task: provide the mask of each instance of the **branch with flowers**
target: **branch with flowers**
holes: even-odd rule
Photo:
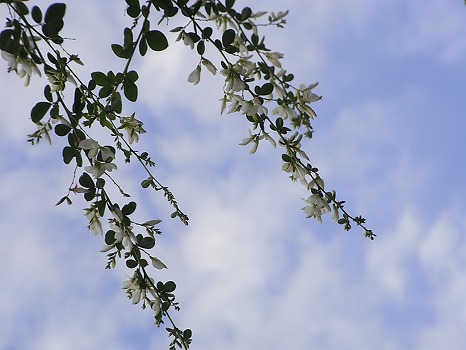
[[[327,190],[319,172],[301,146],[302,140],[312,138],[313,130],[311,121],[317,116],[311,105],[322,98],[313,92],[317,84],[293,86],[294,76],[282,67],[283,54],[269,49],[259,31],[262,26],[284,27],[287,12],[270,13],[253,11],[248,7],[235,9],[235,0],[218,1],[210,0],[152,0],[142,3],[138,0],[126,0],[126,12],[132,21],[123,31],[123,42],[111,44],[112,53],[124,62],[120,72],[94,71],[87,82],[76,74],[74,66],[83,64],[78,55],[68,53],[64,46],[65,40],[60,34],[65,22],[66,3],[53,3],[44,11],[37,6],[28,7],[22,0],[1,0],[9,12],[5,28],[0,34],[1,55],[8,62],[8,72],[14,72],[28,84],[32,77],[45,75],[48,81],[44,89],[44,99],[33,106],[30,117],[37,129],[28,136],[28,141],[34,145],[44,139],[51,143],[53,133],[57,136],[67,138],[68,144],[62,150],[63,163],[73,167],[73,176],[67,193],[56,204],[72,204],[70,193],[81,194],[90,205],[84,209],[90,231],[105,238],[102,250],[108,257],[107,268],[114,268],[120,258],[132,272],[123,286],[132,302],[152,309],[157,326],[167,321],[171,326],[166,329],[173,338],[168,348],[189,348],[192,334],[191,329],[179,330],[170,314],[172,309],[180,310],[174,294],[177,285],[172,281],[161,282],[152,277],[155,270],[167,268],[153,253],[161,219],[150,219],[141,223],[131,219],[138,206],[135,201],[128,201],[129,195],[114,177],[117,170],[116,158],[121,156],[125,163],[135,160],[148,176],[141,181],[141,186],[162,193],[174,209],[170,218],[178,218],[186,225],[190,219],[180,208],[172,192],[155,177],[152,168],[155,164],[148,152],[135,149],[134,145],[145,132],[142,121],[134,114],[122,116],[123,102],[137,102],[139,74],[130,65],[137,55],[144,57],[149,49],[157,52],[168,49],[169,42],[160,25],[175,17],[185,17],[186,24],[169,30],[177,35],[177,40],[199,54],[199,61],[187,78],[189,83],[199,84],[204,69],[215,76],[219,70],[224,79],[221,113],[241,113],[250,123],[249,135],[239,144],[251,146],[250,153],[255,153],[264,139],[273,146],[282,148],[282,168],[294,182],[300,181],[308,195],[303,209],[307,217],[321,222],[324,214],[332,212],[332,218],[347,230],[351,230],[353,224],[362,228],[366,237],[373,239],[376,235],[365,226],[365,219],[361,216],[352,216],[347,212],[344,201],[338,199],[334,190]],[[97,129],[105,131],[114,140],[110,146],[99,141],[92,131]],[[117,189],[120,196],[113,195],[113,188]]]

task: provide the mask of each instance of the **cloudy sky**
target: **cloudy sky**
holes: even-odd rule
[[[378,236],[374,242],[366,239],[358,228],[346,233],[326,215],[322,224],[304,217],[302,197],[306,196],[302,187],[289,181],[281,170],[280,152],[264,143],[253,157],[239,142],[248,135],[248,125],[240,115],[219,116],[222,79],[204,74],[199,86],[187,84],[187,77],[197,64],[196,55],[169,35],[170,49],[134,62],[140,75],[140,100],[126,107],[126,113],[136,112],[148,131],[137,146],[150,152],[157,163],[156,176],[171,188],[191,223],[187,227],[175,220],[165,219],[161,225],[164,233],[157,241],[156,254],[169,268],[158,273],[160,280],[176,280],[181,311],[173,315],[180,327],[194,330],[192,349],[240,350],[245,349],[462,349],[466,341],[466,162],[466,67],[466,7],[461,0],[405,0],[245,1],[240,2],[257,10],[290,10],[286,29],[267,31],[268,47],[285,55],[283,63],[298,83],[320,83],[316,91],[324,99],[316,104],[315,137],[303,146],[326,181],[326,187],[336,189],[351,213],[364,215]],[[15,74],[6,74],[7,62],[0,65],[0,148],[0,220],[2,224],[0,264],[0,349],[168,349],[166,330],[154,328],[151,312],[132,305],[121,288],[126,269],[105,270],[106,256],[99,252],[103,241],[87,232],[82,201],[77,196],[73,206],[53,206],[67,191],[73,172],[61,162],[62,140],[54,140],[54,148],[42,143],[33,147],[26,142],[26,135],[35,129],[29,118],[30,108],[41,99],[44,80],[35,77],[27,89]],[[95,70],[121,69],[123,64],[111,55],[108,44],[121,41],[121,29],[131,22],[124,14],[124,3],[85,0],[69,5],[64,36],[75,39],[65,42],[70,51],[79,54],[86,66],[79,71],[85,76]],[[120,166],[118,179],[140,204],[141,218],[167,218],[171,209],[158,194],[140,189],[141,172]]]

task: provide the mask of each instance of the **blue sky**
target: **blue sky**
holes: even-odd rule
[[[169,267],[158,274],[160,280],[176,280],[181,311],[174,315],[180,327],[193,328],[193,349],[237,350],[242,349],[463,349],[465,341],[466,315],[466,207],[465,160],[466,8],[462,1],[337,1],[239,2],[256,10],[291,10],[285,30],[267,31],[268,47],[286,54],[283,63],[298,83],[320,82],[316,92],[324,97],[315,106],[314,138],[304,147],[326,181],[326,187],[335,189],[352,213],[364,215],[378,236],[372,243],[356,229],[346,233],[327,216],[322,224],[304,218],[301,186],[290,182],[281,170],[279,151],[263,143],[254,157],[238,143],[248,135],[248,125],[240,115],[219,116],[222,80],[204,73],[199,86],[187,84],[187,77],[197,64],[196,56],[170,35],[170,49],[135,62],[141,77],[139,103],[126,106],[126,113],[136,112],[148,132],[140,140],[139,149],[149,151],[157,162],[156,175],[169,186],[190,218],[189,226],[167,219],[162,222],[163,235],[157,240],[157,256]],[[25,140],[34,127],[28,118],[31,106],[41,98],[44,81],[35,77],[27,89],[15,75],[6,73],[7,65],[4,61],[0,83],[0,144],[2,151],[0,166],[0,219],[2,223],[2,253],[0,257],[0,349],[167,349],[166,331],[153,327],[151,313],[131,304],[121,288],[126,268],[106,271],[101,239],[88,233],[79,196],[72,207],[54,205],[67,191],[73,172],[61,163],[60,140],[32,147]],[[84,60],[83,74],[122,66],[110,53],[109,44],[120,41],[121,29],[131,21],[124,14],[124,6],[86,0],[69,6],[65,35],[77,39],[65,43]],[[141,204],[141,218],[169,216],[170,208],[158,194],[139,189],[141,172],[120,166],[118,178]]]

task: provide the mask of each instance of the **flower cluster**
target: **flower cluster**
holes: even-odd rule
[[[151,308],[154,312],[155,316],[157,317],[161,311],[161,302],[156,290],[154,288],[154,279],[143,278],[139,272],[135,271],[132,277],[127,276],[127,280],[123,283],[123,289],[125,289],[128,297],[132,302],[133,304],[137,304],[143,300],[143,307],[144,309],[147,302]]]
[[[134,142],[138,142],[139,140],[139,135],[144,133],[146,132],[141,121],[135,118],[135,113],[134,113],[129,117],[121,117],[120,120],[121,126],[117,129],[123,129],[127,132],[128,140],[129,144],[132,144]]]
[[[64,90],[67,82],[71,82],[74,86],[78,86],[75,80],[69,71],[65,69],[64,71],[55,70],[51,69],[47,69],[46,71],[46,75],[51,85],[51,92],[59,92]]]
[[[317,219],[320,223],[322,222],[321,215],[325,213],[330,212],[330,207],[328,203],[322,197],[317,194],[312,194],[312,195],[308,197],[305,201],[306,205],[303,209],[306,214],[306,217],[309,218],[313,217]]]
[[[8,63],[8,72],[15,71],[18,76],[25,79],[25,86],[29,85],[31,77],[33,73],[40,77],[41,73],[36,64],[32,59],[28,58],[21,57],[20,55],[15,55],[11,53],[5,51],[1,51],[1,55],[3,59],[5,59]]]
[[[84,150],[87,150],[87,155],[92,165],[88,166],[84,168],[87,172],[91,173],[95,178],[99,178],[106,172],[110,172],[117,169],[117,165],[111,162],[115,157],[115,152],[109,147],[104,147],[100,146],[98,142],[94,140],[90,139],[86,139],[79,142],[79,147]]]

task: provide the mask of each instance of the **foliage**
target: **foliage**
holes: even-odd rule
[[[107,268],[114,268],[121,257],[132,272],[123,286],[132,303],[152,308],[157,326],[167,321],[172,325],[166,328],[172,339],[170,349],[190,347],[192,333],[190,329],[182,330],[176,326],[170,314],[171,309],[179,310],[174,293],[176,285],[172,280],[164,283],[151,277],[150,266],[159,270],[167,267],[152,252],[157,237],[161,232],[158,226],[162,219],[151,219],[142,223],[132,220],[137,205],[111,175],[117,168],[115,159],[122,156],[127,164],[135,160],[145,171],[147,177],[141,181],[141,186],[162,193],[174,209],[170,218],[178,218],[186,225],[190,219],[180,208],[172,192],[155,177],[151,169],[155,164],[148,152],[136,150],[133,145],[145,131],[142,123],[134,113],[129,116],[122,115],[123,103],[138,101],[138,72],[130,68],[136,55],[145,56],[149,49],[157,52],[166,50],[170,44],[160,25],[176,17],[185,18],[185,25],[172,28],[171,32],[177,33],[177,40],[196,52],[200,58],[186,80],[197,85],[205,71],[215,76],[219,71],[224,80],[221,112],[244,114],[251,126],[248,136],[242,140],[241,145],[251,145],[250,153],[255,153],[260,143],[265,140],[273,146],[281,148],[282,169],[289,174],[292,181],[299,181],[308,193],[303,210],[308,218],[313,217],[321,222],[323,213],[332,212],[335,221],[349,231],[354,223],[363,229],[367,238],[374,239],[375,234],[365,227],[365,218],[351,215],[345,210],[344,201],[338,199],[334,190],[326,190],[323,179],[301,146],[302,139],[311,138],[313,133],[311,122],[317,116],[311,105],[322,98],[313,92],[317,84],[294,86],[294,74],[286,72],[281,63],[282,53],[271,51],[258,29],[262,26],[284,27],[287,12],[270,13],[253,11],[250,7],[236,9],[234,0],[219,1],[209,0],[150,0],[142,3],[138,0],[126,0],[126,12],[133,21],[123,30],[122,41],[111,45],[112,53],[122,61],[122,71],[95,71],[87,81],[75,74],[74,65],[82,63],[78,55],[68,53],[64,46],[65,40],[60,34],[65,25],[66,3],[52,3],[45,11],[38,6],[27,6],[24,1],[2,0],[9,11],[5,29],[0,33],[0,46],[2,57],[9,63],[8,72],[15,71],[28,85],[32,76],[45,74],[48,80],[44,90],[44,99],[33,105],[30,116],[37,129],[28,136],[28,141],[34,145],[45,139],[51,144],[52,134],[68,139],[62,151],[63,163],[74,167],[73,176],[68,192],[58,203],[72,204],[70,193],[81,194],[89,204],[84,210],[89,223],[88,227],[94,234],[103,236],[105,244],[102,250],[108,257]],[[93,129],[102,129],[113,137],[113,144],[106,146],[90,135]],[[111,198],[106,186],[115,186],[122,195],[118,199]],[[212,51],[218,53],[219,63],[214,60]]]

